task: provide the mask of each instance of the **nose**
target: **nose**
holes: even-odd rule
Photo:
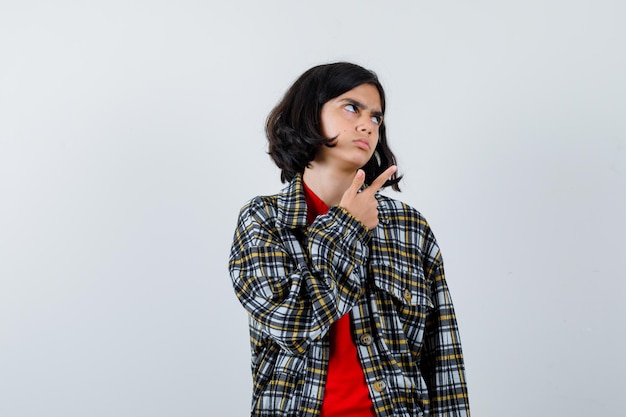
[[[372,121],[370,117],[364,117],[359,120],[359,124],[357,126],[357,130],[362,133],[366,133],[369,135],[379,127]]]

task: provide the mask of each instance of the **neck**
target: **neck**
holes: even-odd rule
[[[307,185],[327,206],[331,207],[339,204],[343,195],[353,181],[356,171],[343,171],[331,168],[313,161],[309,167],[305,168],[303,175],[303,180]]]

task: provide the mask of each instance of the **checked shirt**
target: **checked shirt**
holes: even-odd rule
[[[432,232],[424,218],[413,208],[393,199],[378,194],[379,225],[370,232],[345,209],[335,206],[307,227],[307,212],[301,176],[297,175],[280,194],[254,198],[244,206],[240,213],[229,260],[229,268],[236,296],[248,312],[252,359],[253,387],[252,416],[317,416],[320,412],[329,357],[328,331],[332,323],[347,313],[351,316],[353,336],[377,416],[436,416],[465,417],[470,416],[462,352],[454,309],[446,283],[440,252]]]

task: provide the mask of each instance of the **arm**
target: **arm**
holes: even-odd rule
[[[312,341],[324,335],[332,323],[348,311],[354,304],[359,296],[366,272],[364,264],[368,256],[367,244],[369,236],[365,227],[342,208],[332,207],[326,215],[319,216],[309,228],[301,248],[291,230],[277,230],[274,226],[275,218],[271,208],[259,198],[242,209],[231,250],[229,269],[237,297],[248,312],[262,327],[264,333],[285,349],[298,353],[304,352]]]
[[[431,415],[438,416],[465,417],[470,415],[462,349],[456,318],[449,291],[446,282],[441,255],[431,233],[425,242],[430,242],[423,252],[427,261],[424,266],[426,277],[429,284],[433,306],[428,315],[424,338],[424,346],[421,359],[421,368],[428,387],[430,401]]]

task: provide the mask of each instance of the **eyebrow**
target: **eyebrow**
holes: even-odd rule
[[[362,110],[370,110],[370,108],[356,100],[349,98],[345,98],[340,100],[340,102],[346,102],[355,106]],[[377,110],[373,110],[375,111],[372,111],[372,115],[380,117],[384,117],[382,111]]]

